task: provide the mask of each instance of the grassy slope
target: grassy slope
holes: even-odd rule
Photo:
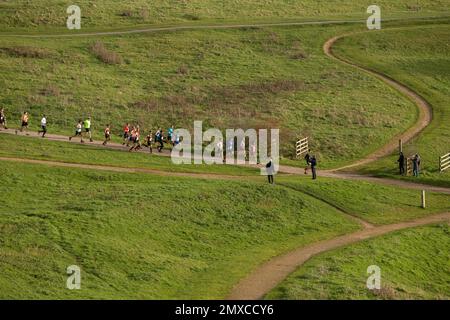
[[[315,197],[326,201],[346,212],[376,224],[392,223],[415,218],[432,213],[450,210],[450,195],[427,193],[427,210],[420,209],[420,192],[358,181],[347,181],[336,179],[320,178],[319,182],[311,181],[310,177],[284,177],[280,174],[276,179],[277,184],[296,190],[310,194]],[[259,171],[252,168],[223,165],[173,165],[169,157],[163,157],[119,151],[62,142],[48,141],[18,136],[0,135],[0,156],[44,160],[58,161],[71,163],[90,164],[135,168],[142,168],[173,172],[200,173],[251,176],[257,181],[265,181],[264,177],[259,176]],[[366,204],[370,202],[370,207]]]
[[[3,75],[0,82],[5,89],[0,94],[0,105],[7,109],[11,126],[16,126],[19,113],[26,108],[32,112],[31,128],[37,128],[39,114],[45,112],[49,118],[50,130],[68,133],[79,117],[92,113],[94,130],[98,133],[106,123],[113,123],[113,132],[118,133],[124,121],[139,122],[146,128],[167,127],[173,123],[177,127],[192,128],[194,120],[204,120],[204,127],[213,126],[221,128],[260,127],[281,128],[282,152],[285,156],[292,155],[294,142],[297,136],[312,136],[312,146],[323,167],[337,166],[363,156],[381,146],[393,135],[412,125],[416,116],[413,105],[402,96],[382,83],[359,71],[338,64],[323,54],[322,45],[328,37],[356,28],[351,26],[331,27],[325,29],[317,27],[301,27],[228,30],[190,31],[101,38],[108,49],[121,55],[125,62],[120,65],[106,65],[95,58],[88,48],[97,38],[74,38],[57,41],[53,39],[16,39],[4,38],[0,40],[0,65]],[[19,46],[29,46],[46,50],[42,58],[17,57],[7,50]],[[401,110],[409,111],[396,116]]]
[[[313,258],[265,297],[271,299],[450,299],[450,262],[448,254],[450,250],[450,227],[447,223],[440,225],[409,229],[326,253]],[[381,269],[381,290],[373,292],[365,288],[368,275],[366,271],[369,265],[378,265]]]
[[[3,162],[0,171],[2,177],[0,219],[0,298],[137,298],[219,298],[225,296],[233,284],[264,260],[294,247],[355,230],[358,226],[343,217],[333,208],[306,195],[276,186],[246,182],[212,181],[188,179],[171,179],[133,174],[99,173],[87,170],[52,168],[44,166]],[[72,264],[80,265],[82,271],[82,291],[70,291],[65,288],[65,269]]]
[[[428,208],[425,210],[420,207],[421,203],[421,191],[403,189],[396,187],[377,185],[361,181],[350,181],[335,179],[320,178],[320,181],[313,181],[309,178],[301,178],[279,177],[277,183],[295,190],[303,192],[325,201],[342,210],[377,225],[394,223],[409,220],[427,215],[431,213],[436,213],[450,211],[450,195],[427,193],[427,202]]]
[[[99,28],[111,28],[126,27],[147,24],[176,23],[200,23],[228,21],[238,21],[279,20],[309,18],[326,18],[331,19],[342,18],[363,19],[367,17],[366,8],[374,3],[367,0],[336,0],[326,1],[304,0],[300,2],[296,1],[276,0],[267,1],[249,0],[232,1],[210,0],[173,1],[165,0],[131,0],[126,2],[109,0],[97,1],[80,0],[76,2],[82,11],[82,28],[86,29]],[[21,29],[28,31],[35,29],[64,30],[67,17],[65,10],[72,2],[53,0],[35,0],[31,3],[25,0],[13,1],[0,1],[0,26],[2,30]],[[404,0],[393,1],[385,0],[380,0],[376,3],[382,8],[383,16],[387,17],[433,15],[442,15],[444,9],[449,8],[450,4],[449,0],[426,1]]]
[[[174,172],[205,173],[235,175],[251,175],[256,176],[260,173],[258,169],[228,165],[174,165],[169,157],[154,155],[158,153],[155,149],[153,155],[146,153],[130,153],[125,151],[113,150],[105,148],[86,145],[72,144],[65,142],[48,141],[41,139],[19,136],[0,134],[0,156],[9,157],[67,162],[73,163],[101,165],[123,167],[153,169]]]
[[[299,191],[302,183],[311,191],[309,181],[283,178],[283,185],[270,186],[264,183],[198,180],[186,178],[173,178],[100,172],[3,162],[1,167],[3,200],[0,214],[1,298],[223,298],[233,284],[264,260],[295,247],[355,230],[357,226],[346,219],[334,208]],[[397,220],[399,211],[403,220],[416,216],[417,212],[402,213],[408,205],[401,201],[389,198],[394,189],[370,185],[362,188],[355,182],[352,191],[354,201],[343,209],[349,213],[371,205],[377,210],[366,210],[362,216],[366,219],[385,222]],[[73,263],[83,268],[83,291],[77,292],[65,290],[65,268]],[[439,202],[434,195],[430,200],[433,208],[425,210],[422,214],[434,212],[448,197]],[[330,202],[347,203],[345,194],[341,199],[331,198]],[[377,206],[374,200],[384,196],[386,203]],[[414,191],[404,191],[404,197],[414,198]],[[344,189],[338,180],[334,189]],[[294,189],[284,187],[289,183]]]
[[[450,47],[450,29],[448,24],[445,25],[415,28],[404,30],[387,30],[382,32],[357,35],[346,38],[338,43],[335,50],[336,53],[370,67],[379,70],[404,83],[414,89],[430,102],[433,108],[433,120],[431,125],[416,139],[404,147],[405,152],[408,156],[418,151],[421,155],[423,164],[425,169],[419,181],[435,183],[450,186],[450,172],[439,174],[438,169],[438,157],[450,151],[450,130],[448,126],[450,119],[450,107],[447,103],[450,99],[450,58],[448,54]],[[396,176],[396,156],[391,156],[365,168],[364,171],[385,176]]]

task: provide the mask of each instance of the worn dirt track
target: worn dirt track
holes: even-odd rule
[[[400,138],[405,143],[406,143],[415,137],[431,123],[433,116],[433,112],[430,104],[426,100],[413,90],[405,85],[386,75],[362,66],[337,56],[333,54],[333,46],[338,40],[353,34],[346,34],[344,35],[336,36],[326,41],[323,47],[324,53],[331,58],[348,65],[368,73],[384,82],[393,88],[406,96],[418,107],[419,113],[416,123],[406,131],[395,136],[386,144],[382,147],[364,158],[349,165],[333,170],[334,171],[342,170],[351,168],[370,163],[390,154],[399,149],[398,148]]]
[[[267,293],[305,262],[313,256],[323,252],[395,231],[430,224],[450,221],[450,213],[443,213],[411,221],[375,227],[369,223],[360,220],[363,229],[360,231],[315,243],[294,250],[286,254],[274,258],[263,264],[235,286],[228,298],[237,300],[246,299],[261,299]],[[321,171],[319,175],[335,178],[366,181],[415,189],[424,189],[437,192],[450,193],[450,188],[436,187],[398,180],[370,177],[342,171],[372,162],[392,153],[397,149],[399,139],[406,143],[416,136],[430,124],[433,116],[431,107],[428,102],[417,93],[399,82],[383,74],[338,57],[333,54],[332,46],[340,39],[348,34],[330,38],[323,46],[325,54],[338,61],[359,69],[372,75],[405,95],[418,106],[419,115],[416,123],[406,131],[392,138],[386,145],[364,158],[352,164],[330,171]],[[229,175],[175,172],[171,172],[148,169],[116,167],[111,166],[69,163],[52,161],[0,157],[0,161],[13,161],[63,167],[83,168],[87,169],[120,172],[155,174],[166,176],[179,176],[200,178],[231,179],[242,180],[242,177]],[[109,32],[75,35],[80,36],[113,35],[132,33],[196,29],[192,27],[175,27],[173,28],[157,28],[119,32]],[[285,166],[280,166],[280,172],[292,174],[302,174],[303,169]],[[237,28],[253,26],[271,26],[267,25],[256,25],[202,26],[203,29],[216,28]],[[302,23],[271,24],[272,26],[318,24],[329,24],[330,22],[310,22]],[[67,141],[67,137],[49,134],[46,139],[58,141]],[[123,146],[119,144],[109,143],[108,148],[124,150]],[[49,35],[49,37],[62,37],[74,35]],[[96,142],[92,145],[100,146],[102,142]],[[23,35],[27,37],[42,37],[30,35]],[[168,156],[168,153],[161,153],[162,156]],[[14,133],[10,130],[1,132]]]
[[[357,232],[337,237],[332,239],[314,243],[294,250],[286,254],[274,258],[263,264],[259,267],[251,274],[234,287],[231,294],[226,298],[232,300],[251,300],[260,299],[304,263],[312,257],[323,252],[339,248],[357,242],[386,234],[394,231],[431,224],[443,222],[450,222],[450,212],[447,212],[407,222],[387,225],[371,228],[367,228]]]

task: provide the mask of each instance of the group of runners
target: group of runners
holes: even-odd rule
[[[150,153],[152,153],[154,144],[157,144],[158,153],[163,151],[165,142],[169,143],[173,146],[177,145],[180,141],[179,135],[174,134],[173,124],[167,131],[167,138],[164,134],[164,131],[160,127],[153,136],[151,129],[148,133],[143,142],[141,142],[141,130],[139,125],[130,126],[127,122],[122,131],[123,145],[128,147],[130,152],[140,150],[143,146],[149,148]],[[87,137],[93,143],[91,125],[91,117],[89,116],[84,121],[80,119],[75,126],[75,131],[74,135],[69,137],[70,142],[74,138],[79,137],[82,144]],[[405,167],[409,159],[412,163],[412,170],[415,177],[419,176],[421,161],[419,154],[415,154],[411,159],[406,158],[401,151],[398,160],[400,174],[405,176],[406,172]],[[304,157],[306,164],[304,172],[306,175],[310,167],[313,179],[317,178],[316,168],[317,164],[317,160],[315,156],[310,154],[311,150],[309,150]],[[21,125],[16,131],[24,132],[29,135],[28,130],[30,117],[29,113],[25,111],[21,115],[20,121]],[[44,138],[47,132],[47,117],[43,113],[40,123],[40,128],[37,133]],[[104,138],[103,145],[106,145],[111,139],[111,127],[108,123],[104,129]],[[7,122],[4,108],[0,109],[0,128],[7,129]],[[231,140],[226,142],[226,149],[228,153],[233,147],[233,141]],[[249,153],[256,152],[256,145],[249,146]],[[238,151],[241,149],[245,150],[245,143],[243,140],[243,145],[238,147]],[[223,152],[224,146],[220,141],[219,149]],[[269,183],[273,183],[273,177],[269,177]],[[271,161],[267,165],[271,166]]]

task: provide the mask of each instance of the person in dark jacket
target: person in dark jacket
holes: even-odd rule
[[[308,168],[310,165],[310,161],[311,157],[310,155],[310,151],[309,149],[304,158],[306,163],[306,165],[304,173],[306,176],[308,169]]]
[[[268,163],[266,165],[266,170],[268,178],[268,182],[271,184],[274,184],[274,180],[273,175],[274,169],[273,160],[270,158]]]
[[[404,175],[405,173],[405,158],[403,152],[400,152],[399,159],[397,161],[399,165],[399,167],[400,175]]]
[[[314,181],[317,177],[316,170],[317,161],[315,157],[316,156],[312,156],[310,160],[310,164],[312,172],[312,178]]]

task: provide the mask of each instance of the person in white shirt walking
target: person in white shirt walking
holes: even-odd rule
[[[41,120],[41,129],[38,131],[38,135],[42,133],[42,138],[44,138],[46,133],[47,133],[47,122],[46,115],[44,114]]]

